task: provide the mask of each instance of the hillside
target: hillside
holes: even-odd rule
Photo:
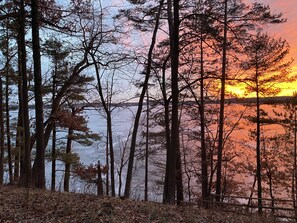
[[[27,222],[25,223],[42,222],[52,223],[63,222],[92,223],[107,222],[113,223],[118,222],[126,223],[143,222],[168,223],[181,222],[188,223],[192,222],[211,223],[228,223],[253,222],[270,223],[275,222],[271,219],[267,218],[261,218],[256,215],[244,215],[244,214],[201,209],[197,207],[191,207],[185,206],[181,207],[177,207],[151,202],[146,202],[127,200],[123,200],[116,198],[108,198],[110,197],[100,198],[93,195],[83,194],[63,193],[46,191],[40,190],[24,189],[8,187],[0,187],[0,222]]]

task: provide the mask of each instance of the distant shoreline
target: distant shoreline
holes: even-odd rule
[[[273,97],[268,97],[260,98],[260,103],[263,104],[280,104],[289,103],[293,98],[293,96],[275,96]],[[226,104],[252,104],[256,103],[256,98],[252,97],[254,98],[234,98],[226,99]],[[131,107],[138,106],[138,102],[125,102],[123,103],[114,103],[113,102],[112,107],[122,107],[120,108],[127,107]],[[77,107],[86,107],[87,109],[94,108],[98,108],[102,107],[101,103],[97,103],[79,104],[74,105]],[[206,99],[205,103],[208,104],[219,104],[221,100],[216,100]],[[194,101],[186,101],[182,103],[189,105],[197,103]],[[12,110],[16,110],[18,109],[18,105],[10,105],[10,109]],[[29,105],[29,109],[33,109],[35,105]],[[44,108],[49,108],[52,106],[48,105],[45,105]],[[146,102],[144,102],[144,105],[146,105]],[[158,102],[153,102],[156,103]]]

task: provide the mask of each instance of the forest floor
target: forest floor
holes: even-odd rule
[[[111,223],[158,223],[173,223],[177,222],[182,223],[259,223],[269,223],[276,222],[271,218],[264,218],[257,215],[229,212],[217,210],[208,210],[193,206],[179,206],[179,207],[152,202],[135,201],[127,199],[123,200],[118,198],[114,198],[108,197],[100,198],[94,195],[56,192],[52,192],[43,190],[23,189],[10,186],[2,186],[0,189],[0,222],[28,222],[40,223],[38,222],[55,223],[63,222],[92,223],[108,222]]]

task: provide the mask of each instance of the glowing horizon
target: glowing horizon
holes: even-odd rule
[[[295,81],[291,82],[284,82],[275,84],[275,86],[280,88],[281,90],[282,91],[274,96],[293,96],[294,93],[297,92],[297,78]],[[239,97],[239,98],[250,97],[255,97],[257,93],[253,92],[248,94],[246,94],[245,85],[244,83],[240,83],[234,86],[228,85],[226,87],[226,92],[227,92]],[[297,65],[293,66],[292,66],[290,74],[293,75],[297,76]]]
[[[252,3],[256,1],[270,6],[272,13],[283,13],[284,18],[286,18],[287,22],[281,24],[277,24],[269,25],[265,27],[265,31],[268,31],[273,37],[280,38],[287,40],[290,46],[290,53],[287,58],[289,59],[291,58],[295,59],[292,65],[292,69],[291,74],[297,74],[297,44],[296,40],[297,36],[297,29],[295,28],[297,21],[297,13],[296,15],[297,1],[295,0],[282,1],[280,0],[244,0],[248,3]],[[296,81],[289,83],[285,83],[275,84],[279,87],[283,90],[275,96],[292,96],[297,90],[297,77]],[[236,94],[240,97],[254,97],[256,93],[245,95],[244,85],[240,84],[236,86],[227,86],[226,90],[232,92],[230,93]]]

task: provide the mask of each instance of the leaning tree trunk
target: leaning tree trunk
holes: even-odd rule
[[[101,80],[99,72],[99,68],[96,60],[94,54],[93,55],[90,51],[90,54],[94,63],[97,81],[98,89],[98,91],[102,105],[106,114],[107,126],[107,136],[109,144],[107,144],[107,148],[109,147],[110,164],[110,168],[111,194],[113,196],[115,196],[115,181],[114,154],[113,143],[112,126],[112,122],[111,111],[109,107],[111,105],[107,105],[110,103],[106,103],[103,93],[102,87],[101,84]],[[108,152],[107,155],[108,157]]]
[[[126,182],[125,186],[124,197],[128,198],[130,196],[130,192],[132,179],[132,173],[134,162],[135,149],[139,123],[142,110],[144,98],[148,87],[148,83],[151,71],[151,70],[153,51],[155,45],[157,33],[159,25],[159,22],[161,11],[163,4],[164,0],[160,0],[160,4],[156,18],[156,21],[153,33],[152,40],[148,54],[148,59],[146,67],[145,78],[143,85],[143,87],[139,98],[138,107],[135,118],[134,122],[134,126],[133,130],[132,135],[130,150],[128,166],[127,173]]]

